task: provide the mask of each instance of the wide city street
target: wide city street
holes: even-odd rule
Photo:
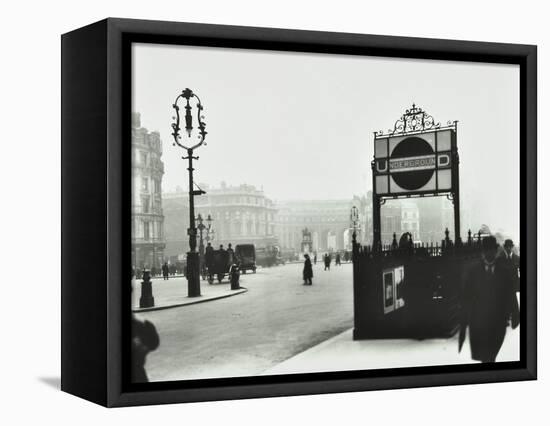
[[[223,299],[158,311],[138,313],[135,317],[153,322],[159,332],[161,343],[159,348],[148,355],[146,369],[150,381],[171,380],[257,375],[301,352],[342,332],[353,327],[353,297],[352,264],[332,265],[330,271],[325,271],[321,261],[313,266],[313,286],[302,286],[302,263],[289,264],[268,268],[258,269],[256,274],[248,273],[241,276],[241,286],[246,287],[248,292]],[[183,277],[169,280],[172,286],[178,281],[184,286],[188,285]],[[155,280],[157,290],[161,284],[161,280]],[[208,286],[207,282],[201,281],[202,288]],[[213,284],[229,286],[226,278],[223,284]]]

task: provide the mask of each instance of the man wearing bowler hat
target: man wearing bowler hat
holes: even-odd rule
[[[511,323],[512,328],[516,328],[519,323],[519,309],[515,292],[510,283],[509,272],[497,256],[498,245],[494,236],[487,236],[482,241],[482,253],[480,258],[467,273],[461,300],[461,325],[459,337],[459,352],[464,342],[467,328],[469,329],[469,339],[472,359],[484,362],[495,362],[497,356],[503,343],[507,326]]]
[[[515,292],[520,292],[519,283],[519,257],[514,251],[514,242],[510,239],[506,239],[503,246],[503,249],[499,256],[498,261],[502,263],[502,266],[508,271],[508,275],[511,282],[511,285]]]

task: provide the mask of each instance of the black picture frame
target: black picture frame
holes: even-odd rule
[[[536,287],[537,231],[536,161],[537,149],[537,46],[525,45],[337,33],[109,18],[63,35],[62,44],[62,369],[61,388],[65,391],[108,407],[214,400],[312,394],[537,379],[537,291]],[[124,284],[129,278],[130,213],[130,45],[134,42],[172,44],[389,57],[517,64],[520,68],[520,84],[521,268],[522,272],[520,362],[353,371],[129,384],[129,354],[130,288]]]

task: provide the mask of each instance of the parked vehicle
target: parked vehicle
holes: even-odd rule
[[[256,252],[254,244],[237,244],[235,247],[235,256],[239,265],[239,269],[241,273],[246,274],[246,270],[251,270],[254,274],[256,271]]]

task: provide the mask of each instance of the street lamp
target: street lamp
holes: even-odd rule
[[[189,183],[189,209],[190,225],[188,229],[190,251],[187,254],[187,265],[188,297],[197,297],[201,295],[200,290],[200,263],[199,254],[196,250],[196,244],[197,230],[195,226],[194,205],[194,196],[205,194],[203,190],[193,190],[193,159],[198,160],[200,157],[193,157],[193,151],[202,145],[206,136],[204,117],[202,114],[203,107],[199,97],[190,89],[186,87],[177,97],[172,106],[176,112],[175,121],[172,125],[174,141],[174,145],[186,150],[187,156],[181,158],[188,161]],[[178,103],[181,100],[185,100],[185,128],[187,135],[187,143],[182,141],[182,137],[180,134],[180,115]],[[189,101],[193,98],[197,99],[196,109],[197,111],[196,115],[198,123],[198,133],[196,142],[191,141],[193,133],[193,117],[191,112],[192,108]]]
[[[211,227],[207,229],[207,235],[206,239],[207,243],[214,240],[214,235],[215,237],[216,232],[215,228]]]

